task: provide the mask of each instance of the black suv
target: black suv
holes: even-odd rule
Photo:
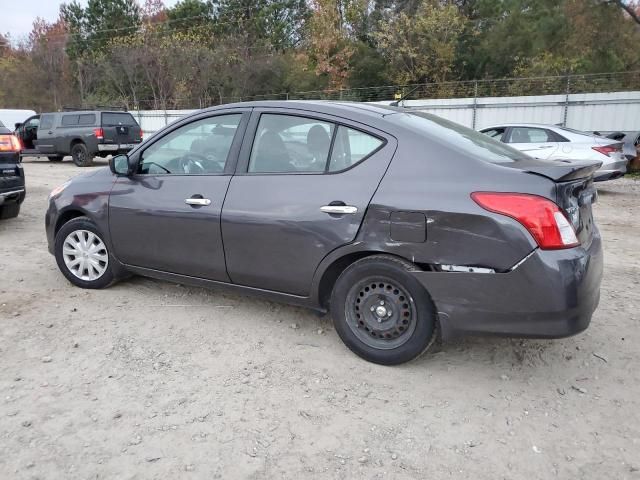
[[[0,219],[13,218],[19,214],[21,204],[24,200],[25,196],[25,179],[23,169],[20,163],[20,141],[13,135],[11,131],[0,122]]]
[[[61,161],[65,155],[71,155],[75,164],[82,167],[91,165],[94,156],[106,157],[111,154],[126,153],[142,140],[142,130],[131,113],[124,111],[91,111],[81,110],[49,113],[44,113],[30,117],[23,124],[16,124],[16,135],[21,139],[24,148],[22,152],[22,156],[46,156],[51,161]]]

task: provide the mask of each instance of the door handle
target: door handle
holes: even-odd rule
[[[342,205],[327,205],[321,207],[320,210],[325,213],[334,214],[353,214],[357,213],[358,209],[354,206]]]
[[[185,203],[189,205],[202,206],[207,206],[211,204],[211,200],[210,199],[202,198],[187,198],[186,200],[185,198]]]

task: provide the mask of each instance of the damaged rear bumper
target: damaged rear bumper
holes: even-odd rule
[[[450,337],[459,334],[490,334],[517,337],[548,338],[560,338],[576,334],[586,329],[599,302],[603,263],[601,237],[596,230],[589,246],[560,250],[543,250],[537,249],[515,268],[505,273],[419,272],[413,272],[416,278],[430,294],[438,310],[443,337]]]

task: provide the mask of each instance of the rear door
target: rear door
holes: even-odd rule
[[[346,121],[337,122],[335,118],[301,111],[255,109],[245,136],[237,171],[230,184],[222,214],[222,228],[228,273],[233,283],[304,296],[309,294],[311,281],[317,265],[331,251],[354,240],[371,199],[396,149],[396,140],[385,133]]]
[[[35,147],[40,153],[51,154],[56,153],[56,147],[54,131],[55,128],[56,114],[52,113],[46,113],[41,115],[40,122],[37,133],[37,139],[35,142]]]
[[[559,148],[559,144],[553,132],[545,128],[533,127],[516,126],[510,128],[506,138],[506,143],[515,148],[526,153],[532,157],[545,160],[550,158]]]
[[[139,125],[132,115],[127,112],[102,112],[101,117],[101,125],[103,129],[104,140],[103,144],[112,144],[119,145],[120,149],[131,148],[141,141],[141,130]]]

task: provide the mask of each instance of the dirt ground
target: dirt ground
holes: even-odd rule
[[[136,278],[102,291],[86,291],[70,286],[45,248],[44,219],[48,191],[80,170],[68,161],[58,165],[36,159],[25,162],[28,195],[18,219],[0,222],[0,479],[123,479],[302,478],[373,479],[640,479],[640,331],[640,181],[625,178],[600,185],[596,216],[605,241],[605,270],[601,303],[588,331],[573,338],[550,341],[468,338],[450,342],[410,364],[398,367],[376,366],[359,359],[343,346],[328,319],[301,309],[237,295]]]

